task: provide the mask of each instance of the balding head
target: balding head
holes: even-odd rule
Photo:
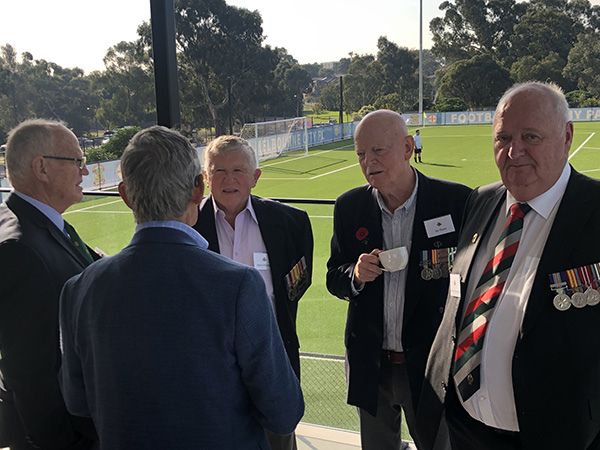
[[[382,194],[386,203],[391,210],[406,200],[414,188],[415,176],[410,164],[410,159],[414,145],[413,137],[409,136],[406,125],[400,114],[389,110],[377,110],[365,116],[355,130],[354,140],[356,152],[364,175],[367,181]]]

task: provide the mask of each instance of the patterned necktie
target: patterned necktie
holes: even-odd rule
[[[480,372],[481,352],[487,327],[505,283],[518,248],[523,227],[524,217],[532,208],[526,203],[514,203],[510,209],[510,216],[502,232],[494,249],[494,256],[487,264],[473,294],[473,297],[467,307],[458,340],[458,345],[455,353],[453,374],[456,385],[462,397],[463,401],[467,401],[480,387]]]
[[[87,248],[86,244],[83,241],[72,226],[65,220],[64,223],[64,230],[66,234],[77,249],[84,257],[89,263],[93,263],[93,259]]]

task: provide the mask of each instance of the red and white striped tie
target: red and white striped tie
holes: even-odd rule
[[[486,331],[498,299],[504,286],[518,248],[523,227],[524,217],[532,208],[526,203],[514,203],[510,209],[510,216],[499,238],[494,250],[494,256],[487,264],[473,294],[473,298],[467,306],[458,340],[458,344],[455,355],[453,372],[456,385],[464,402],[469,399],[480,387],[480,374],[481,352]]]

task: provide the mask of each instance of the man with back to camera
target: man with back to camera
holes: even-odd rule
[[[66,280],[81,271],[99,256],[84,244],[73,229],[62,217],[65,210],[83,199],[81,182],[88,173],[76,136],[61,122],[33,118],[22,123],[9,132],[5,158],[9,178],[14,190],[0,207],[0,447],[8,446],[11,450],[52,449],[89,449],[97,446],[97,436],[91,420],[73,416],[68,413],[58,383],[58,369],[61,363],[59,346],[58,317],[59,294]]]
[[[123,179],[118,191],[134,214],[137,225],[133,240],[123,251],[100,262],[67,282],[62,294],[60,311],[64,361],[60,378],[68,408],[74,414],[92,417],[98,429],[101,448],[109,450],[183,449],[266,449],[268,444],[264,428],[283,434],[293,431],[303,414],[304,405],[299,383],[285,354],[262,280],[258,272],[207,250],[207,242],[193,229],[204,190],[198,153],[181,134],[163,127],[152,127],[135,134],[120,160]]]
[[[349,302],[345,339],[348,370],[348,403],[359,407],[362,448],[366,450],[401,449],[401,409],[405,415],[408,427],[416,445],[420,446],[414,423],[415,411],[430,346],[442,317],[448,286],[448,274],[464,204],[471,189],[465,186],[424,176],[409,165],[414,143],[400,114],[386,110],[379,110],[366,115],[356,129],[354,138],[357,156],[368,184],[348,191],[337,199],[334,211],[334,232],[331,244],[331,256],[328,262],[327,287],[331,293]],[[383,272],[377,255],[382,251],[405,246],[409,255],[407,268],[394,272]],[[441,432],[437,448],[448,448],[447,437]]]
[[[503,181],[479,188],[469,198],[453,271],[446,311],[429,358],[418,418],[419,435],[428,437],[434,434],[444,406],[453,449],[466,450],[567,448],[571,450],[598,450],[600,446],[600,297],[598,291],[600,276],[600,182],[578,173],[567,162],[573,138],[573,124],[570,120],[568,104],[560,88],[552,83],[530,82],[513,86],[502,97],[496,109],[493,126],[494,157]],[[429,438],[424,448],[431,448]]]
[[[247,140],[234,136],[222,136],[210,142],[204,151],[204,173],[211,193],[201,204],[197,224],[193,227],[209,241],[209,249],[236,261],[256,268],[263,277],[288,357],[296,374],[300,380],[299,342],[296,330],[298,302],[311,284],[313,259],[313,237],[309,217],[305,211],[274,201],[250,194],[261,174],[255,153]],[[294,432],[283,437],[266,430],[272,450],[295,450],[297,446]]]

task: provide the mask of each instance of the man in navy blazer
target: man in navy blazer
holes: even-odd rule
[[[504,95],[497,106],[493,129],[495,158],[503,182],[479,188],[469,198],[458,247],[445,314],[429,358],[417,421],[425,449],[430,449],[444,408],[453,448],[462,450],[567,448],[571,450],[600,450],[600,295],[598,291],[600,279],[600,183],[577,172],[567,163],[573,136],[573,127],[564,95],[557,85],[536,82],[513,86]],[[497,298],[470,294],[491,255],[508,215],[508,210],[516,202],[524,212],[523,227],[507,277]],[[469,342],[460,338],[464,323],[487,328]],[[477,358],[474,365],[462,355]],[[467,307],[479,298],[481,305]],[[476,318],[467,322],[464,318],[468,314]]]
[[[254,150],[246,140],[235,136],[221,136],[210,143],[203,152],[205,178],[212,194],[201,202],[197,224],[193,227],[206,238],[209,244],[209,249],[242,263],[255,267],[263,277],[273,308],[281,336],[290,361],[298,378],[300,378],[299,342],[296,330],[296,320],[299,300],[311,284],[313,260],[313,237],[309,217],[305,211],[271,200],[250,194],[261,174]],[[294,450],[297,446],[294,433],[286,436],[275,435],[267,431],[272,450]]]
[[[183,135],[162,127],[152,127],[137,133],[125,150],[121,162],[123,180],[118,191],[134,213],[137,224],[133,240],[124,250],[68,281],[62,293],[60,313],[64,361],[60,378],[67,406],[73,414],[92,417],[97,427],[102,449],[269,449],[264,429],[279,433],[291,433],[303,415],[304,405],[299,383],[286,356],[260,275],[254,269],[238,264],[207,250],[207,242],[193,229],[204,188],[198,155]]]
[[[68,413],[58,384],[58,369],[61,363],[59,346],[58,317],[59,294],[66,280],[80,272],[99,256],[79,239],[75,241],[82,251],[77,248],[64,231],[67,225],[61,214],[70,206],[82,200],[81,180],[88,172],[76,136],[61,122],[38,119],[23,122],[9,133],[6,155],[8,175],[14,190],[0,207],[0,447],[8,446],[13,450],[42,449],[88,449],[97,444],[97,436],[92,421],[88,418],[76,417]]]
[[[348,403],[358,406],[361,425],[361,438],[363,449],[382,450],[401,448],[400,426],[402,409],[412,436],[419,447],[414,418],[428,353],[443,313],[448,285],[448,272],[465,201],[471,189],[463,185],[426,177],[409,165],[414,145],[401,115],[391,111],[381,110],[366,115],[355,131],[355,147],[362,170],[369,184],[350,190],[337,199],[334,211],[334,232],[331,244],[331,256],[327,264],[327,287],[332,294],[349,302],[345,339],[348,373]],[[398,247],[407,247],[409,264],[402,270],[384,273],[378,257],[379,252]],[[440,449],[448,444],[440,440]]]

